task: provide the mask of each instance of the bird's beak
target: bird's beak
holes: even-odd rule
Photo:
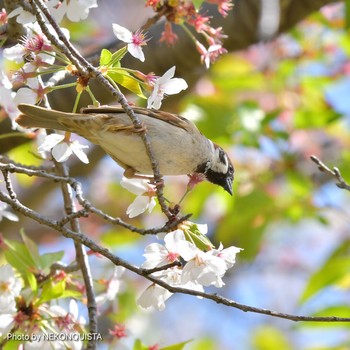
[[[233,193],[232,188],[232,179],[228,178],[227,178],[225,183],[223,187],[225,190],[226,191],[232,196]]]

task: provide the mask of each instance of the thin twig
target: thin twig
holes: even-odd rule
[[[165,16],[172,11],[173,11],[173,8],[168,6],[165,3],[154,16],[148,19],[147,20],[144,25],[141,26],[140,30],[144,31],[148,29],[152,26],[156,24],[163,16]]]
[[[47,218],[25,206],[17,200],[12,200],[9,195],[6,194],[2,191],[0,191],[0,200],[8,204],[14,210],[42,224],[52,228],[60,232],[66,237],[70,238],[88,247],[92,250],[104,256],[114,264],[118,266],[122,266],[138,275],[143,277],[160,286],[168,290],[172,293],[178,293],[196,296],[213,301],[217,303],[241,310],[245,312],[251,312],[294,321],[319,322],[350,322],[350,317],[341,317],[331,316],[327,317],[315,316],[317,317],[309,316],[288,314],[251,306],[239,303],[224,297],[217,294],[212,294],[184,288],[172,286],[165,282],[150,275],[146,270],[133,265],[113,254],[106,248],[102,247],[82,233],[78,233],[65,227],[61,227],[54,221]]]
[[[71,273],[80,270],[80,267],[78,263],[73,263],[67,266],[64,265],[58,262],[55,263],[50,266],[51,274],[55,273],[57,271],[63,271],[66,273]]]
[[[7,170],[3,170],[2,168],[3,177],[4,177],[5,186],[7,190],[7,191],[12,199],[16,199],[16,195],[13,189],[9,176],[9,172]]]
[[[317,164],[319,170],[325,172],[326,172],[337,179],[339,181],[336,184],[339,188],[344,189],[348,191],[350,191],[350,185],[346,183],[346,182],[342,176],[341,173],[337,167],[333,167],[333,171],[327,166],[318,158],[313,155],[309,158],[316,164]]]

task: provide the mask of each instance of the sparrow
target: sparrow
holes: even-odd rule
[[[132,107],[142,124],[143,128],[136,128],[129,117],[121,107],[115,106],[87,107],[81,109],[80,113],[68,113],[27,104],[19,104],[18,108],[22,112],[15,121],[21,126],[27,128],[42,128],[59,130],[75,133],[98,145],[120,165],[125,170],[124,175],[129,178],[136,177],[140,175],[153,175],[151,163],[139,133],[145,130],[149,137],[155,158],[158,162],[159,170],[162,175],[188,175],[197,173],[204,176],[206,180],[223,188],[232,196],[232,187],[234,168],[226,152],[220,147],[204,136],[192,122],[185,118],[168,112],[138,107]]]

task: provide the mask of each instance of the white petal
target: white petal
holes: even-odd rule
[[[14,101],[16,104],[17,105],[21,103],[31,104],[35,104],[37,100],[38,97],[36,92],[29,88],[20,88],[17,92],[15,98],[14,96]]]
[[[155,197],[151,197],[150,199],[149,197],[148,211],[150,214],[156,205],[156,202],[154,198]]]
[[[179,229],[171,232],[170,232],[165,236],[164,241],[167,249],[172,252],[176,252],[178,247],[177,244],[181,241],[186,241],[185,236],[182,230]]]
[[[164,310],[165,306],[165,301],[173,294],[166,289],[157,285],[153,284],[153,285],[149,286],[140,296],[137,301],[137,304],[141,307],[145,309],[151,309],[156,308],[160,311]]]
[[[191,260],[199,254],[203,253],[195,246],[195,245],[190,242],[184,240],[177,243],[178,248],[178,252],[182,258],[186,261],[190,261]]]
[[[120,182],[121,186],[126,189],[130,192],[137,195],[141,195],[148,191],[148,185],[147,180],[141,179],[128,179],[124,177],[123,178]]]
[[[169,81],[163,84],[162,87],[163,90],[165,94],[170,95],[179,93],[179,92],[188,88],[188,86],[185,80],[181,78],[174,78]]]
[[[0,87],[2,88],[9,89],[7,90],[12,89],[12,84],[7,76],[3,70],[0,70]]]
[[[158,109],[161,107],[162,100],[164,96],[164,93],[154,90],[151,95],[148,99],[148,103],[147,108],[151,108]]]
[[[145,57],[141,47],[139,46],[141,45],[132,44],[134,43],[129,43],[128,46],[128,52],[134,57],[139,59],[139,60],[143,62],[145,61]]]
[[[128,207],[126,212],[130,219],[131,218],[135,217],[147,210],[149,203],[149,197],[145,196],[138,196],[130,206]]]
[[[35,78],[28,78],[27,80],[27,84],[31,89],[35,89],[34,90],[39,88],[39,81],[37,77],[33,77]],[[30,91],[33,91],[36,95],[36,92],[32,90]]]
[[[69,1],[62,1],[62,3],[56,10],[54,7],[56,2],[50,1],[49,3],[53,2],[54,4],[50,7],[50,11],[56,20],[60,22],[65,14],[69,20],[75,22],[86,19],[89,13],[89,8],[97,7],[96,0],[71,0]]]
[[[208,48],[208,52],[214,52],[218,50],[223,46],[220,45],[213,45]]]
[[[79,159],[81,161],[86,164],[90,163],[89,162],[89,160],[87,156],[82,149],[84,148],[88,148],[88,145],[82,145],[77,141],[75,141],[70,144],[70,147],[73,152]]]
[[[50,11],[55,20],[59,23],[62,21],[63,17],[67,11],[67,6],[66,2],[62,2],[60,6],[57,8],[52,8]],[[49,3],[50,5],[50,2]]]
[[[156,267],[164,265],[168,263],[167,259],[168,251],[165,247],[160,244],[156,243],[152,243],[146,247],[144,256],[146,260],[142,265],[142,267],[147,269]]]
[[[2,336],[6,334],[10,331],[13,326],[14,316],[10,314],[1,314],[0,317],[0,336]]]
[[[173,66],[159,78],[158,77],[158,81],[159,85],[161,85],[165,83],[171,79],[174,76],[176,67],[174,66]]]
[[[41,53],[36,56],[39,56],[42,60],[42,61],[50,65],[54,65],[53,64],[55,61],[55,54],[53,53],[50,55],[43,53]]]
[[[153,108],[153,106],[157,97],[157,95],[158,85],[154,87],[152,92],[147,101],[147,108],[149,109]]]
[[[113,23],[112,25],[114,34],[115,34],[118,39],[122,41],[127,43],[131,43],[132,41],[132,34],[130,31],[123,27],[117,24]]]
[[[72,153],[72,151],[68,144],[65,142],[61,142],[52,148],[52,154],[56,161],[59,162],[63,162],[67,160]]]
[[[14,61],[17,63],[22,63],[23,61],[23,55],[25,54],[25,50],[22,44],[16,44],[16,45],[9,48],[5,48],[3,51],[3,57],[4,57],[9,60]]]
[[[208,227],[207,224],[196,224],[199,231],[204,235],[206,235],[208,231]]]
[[[16,311],[16,305],[15,298],[11,295],[7,295],[5,296],[0,296],[0,314],[4,314],[13,313]]]
[[[45,136],[45,137],[43,141],[38,148],[39,153],[40,152],[44,152],[49,151],[55,146],[61,142],[62,142],[65,136],[61,134],[52,134]]]

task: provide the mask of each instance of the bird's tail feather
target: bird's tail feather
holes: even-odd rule
[[[62,120],[71,117],[79,115],[74,113],[69,113],[53,110],[48,109],[33,105],[25,104],[19,104],[18,108],[22,113],[17,117],[15,121],[21,126],[27,128],[36,128],[36,127],[49,129],[53,129],[65,131],[69,131],[69,129],[60,122],[60,118]]]

